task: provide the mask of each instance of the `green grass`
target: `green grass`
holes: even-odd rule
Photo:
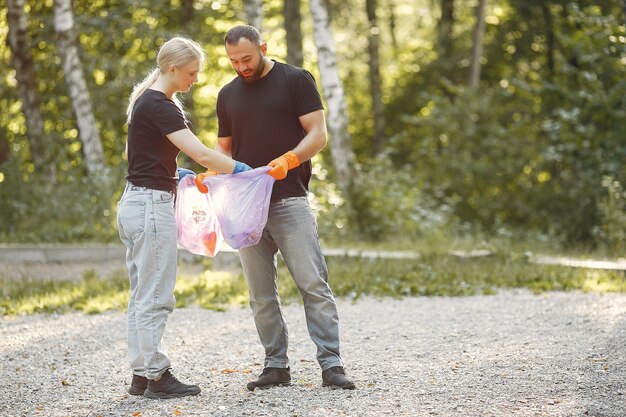
[[[532,264],[524,255],[504,255],[500,251],[491,256],[475,258],[459,258],[437,251],[432,251],[415,260],[363,259],[344,257],[331,257],[327,260],[330,273],[330,283],[336,296],[355,300],[366,295],[377,297],[436,296],[465,296],[477,294],[495,294],[499,289],[525,288],[537,293],[548,291],[626,292],[626,277],[624,271],[611,271]],[[99,278],[94,271],[88,271],[81,282],[62,281],[12,280],[1,279],[0,315],[77,312],[97,313],[109,310],[125,311],[128,298],[128,279],[123,273],[104,279]],[[219,311],[233,305],[246,305],[248,301],[247,285],[242,274],[222,271],[207,271],[197,275],[179,276],[175,292],[178,307],[193,305]],[[300,302],[299,292],[282,263],[279,267],[279,289],[283,303]]]
[[[564,291],[573,290],[607,292],[626,292],[626,280],[623,272],[615,271],[604,271],[548,265],[539,265],[531,263],[522,257],[515,258],[496,255],[476,258],[459,258],[448,255],[430,254],[415,261],[397,260],[358,261],[353,259],[334,259],[329,261],[333,289],[337,295],[357,298],[364,295],[403,297],[401,296],[464,296],[478,294],[495,294],[499,289],[525,288],[537,293],[548,291]]]

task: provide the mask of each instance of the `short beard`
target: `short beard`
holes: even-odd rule
[[[266,65],[265,60],[262,54],[260,52],[261,60],[260,58],[259,66],[255,69],[253,74],[251,78],[246,78],[240,75],[242,79],[245,83],[251,84],[259,80],[261,77],[264,71],[265,65]]]

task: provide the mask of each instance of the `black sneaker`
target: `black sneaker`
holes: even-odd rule
[[[199,394],[201,390],[197,385],[189,385],[181,382],[167,369],[158,380],[149,380],[144,395],[145,397],[155,399],[162,399],[175,398]]]
[[[145,377],[133,374],[133,376],[130,388],[128,389],[128,393],[132,395],[143,395],[147,387],[148,383],[148,379]]]
[[[278,386],[291,386],[290,368],[282,368],[266,367],[257,380],[247,384],[247,390],[253,391],[257,388],[262,389],[266,389]]]
[[[340,366],[336,366],[325,370],[322,373],[322,387],[328,387],[345,389],[349,389],[351,390],[356,388],[353,382],[347,378],[344,368]]]

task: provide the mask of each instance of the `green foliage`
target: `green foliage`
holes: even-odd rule
[[[436,60],[428,64],[413,85],[402,83],[388,108],[397,113],[390,116],[392,135],[390,152],[396,164],[411,162],[415,168],[416,179],[426,197],[436,199],[443,208],[450,208],[454,218],[492,232],[505,229],[529,228],[552,236],[569,245],[581,243],[603,245],[594,232],[604,220],[599,206],[608,193],[601,185],[603,176],[609,175],[622,184],[626,175],[624,168],[626,119],[623,95],[625,71],[622,58],[626,49],[625,27],[621,16],[605,15],[600,7],[573,1],[566,6],[542,2],[511,2],[509,9],[503,8],[488,27],[486,38],[493,37],[495,41],[486,45],[483,84],[479,90],[472,91],[454,82],[454,72],[440,78],[438,70],[446,65]],[[422,84],[427,86],[421,94],[414,94]]]
[[[510,288],[527,288],[534,292],[579,290],[588,291],[626,291],[622,272],[596,271],[555,266],[541,266],[528,263],[524,258],[499,256],[470,259],[456,258],[449,255],[433,254],[416,261],[396,260],[381,260],[331,259],[329,266],[334,273],[331,277],[334,291],[337,295],[357,298],[363,295],[384,296],[464,296],[478,294],[492,294],[501,289]],[[346,281],[345,276],[354,277]]]
[[[128,302],[128,278],[121,275],[116,275],[104,280],[99,280],[95,271],[87,271],[82,282],[74,282],[61,280],[49,281],[39,281],[26,278],[19,281],[2,279],[2,297],[0,301],[0,314],[7,315],[42,313],[62,313],[77,310],[89,313],[97,313],[112,309],[123,310]]]
[[[474,22],[474,3],[456,2],[450,53],[444,56],[437,46],[439,11],[427,0],[403,0],[379,7],[379,34],[387,142],[384,154],[372,155],[373,124],[368,70],[367,39],[368,26],[364,1],[328,2],[337,53],[337,64],[346,95],[353,145],[363,173],[349,195],[340,196],[336,189],[329,147],[321,155],[326,173],[313,184],[323,236],[345,240],[406,242],[431,236],[446,228],[455,234],[468,232],[498,235],[523,230],[556,238],[561,244],[602,248],[619,255],[623,248],[623,200],[615,189],[602,184],[605,177],[621,187],[626,181],[626,105],[623,92],[626,87],[626,28],[621,0],[550,2],[535,0],[504,0],[488,3],[481,84],[476,92],[466,88]],[[11,66],[6,13],[0,14],[0,65],[7,70],[0,79],[0,241],[37,242],[116,241],[115,210],[126,162],[122,158],[126,134],[125,107],[133,84],[141,80],[155,64],[156,51],[165,39],[177,34],[191,36],[205,47],[208,61],[192,94],[182,95],[195,133],[211,147],[216,141],[215,101],[219,88],[234,76],[222,45],[225,30],[244,19],[244,1],[194,2],[193,12],[186,14],[181,1],[159,0],[73,1],[82,65],[112,178],[93,180],[85,179],[82,149],[55,41],[52,0],[27,3],[28,33],[46,135],[50,144],[46,157],[55,167],[57,178],[40,178],[32,163],[15,71]],[[272,59],[285,57],[281,1],[264,2],[264,33]],[[314,72],[320,86],[310,15],[303,13],[305,67]],[[184,155],[178,162],[192,169],[202,169]]]
[[[355,300],[365,296],[384,297],[427,296],[464,296],[478,294],[495,294],[498,290],[526,288],[534,292],[579,290],[593,292],[626,292],[626,282],[622,271],[605,271],[531,264],[525,256],[497,252],[493,256],[464,259],[436,251],[426,252],[420,259],[366,259],[350,257],[327,257],[331,286],[335,295]],[[0,279],[0,315],[44,313],[62,313],[75,310],[90,313],[96,313],[108,310],[125,311],[128,301],[128,278],[121,274],[101,280],[94,271],[88,271],[81,282],[71,282],[60,280],[42,282],[28,279],[18,281]],[[242,306],[248,303],[248,289],[243,275],[217,271],[207,271],[197,275],[179,277],[175,289],[177,307],[196,305],[221,312],[229,306]],[[301,302],[300,293],[282,262],[278,272],[278,287],[283,303]]]
[[[606,189],[607,194],[599,203],[599,209],[602,220],[601,225],[595,230],[598,237],[610,254],[617,256],[622,256],[626,251],[626,194],[621,184],[610,177],[605,177],[602,182],[602,186]]]
[[[45,243],[54,242],[98,241],[103,242],[118,241],[115,208],[121,194],[123,183],[123,173],[112,171],[102,177],[92,178],[85,176],[80,167],[66,171],[64,177],[54,182],[38,173],[27,175],[21,174],[15,165],[15,161],[11,160],[2,167],[9,169],[0,187],[0,241]]]
[[[248,301],[246,280],[242,274],[235,274],[224,272],[215,272],[207,271],[202,274],[195,276],[189,276],[178,280],[175,291],[176,302],[178,307],[186,306],[192,304],[196,304],[209,309],[221,311],[228,305],[232,304],[241,305],[246,304]]]
[[[17,281],[0,278],[1,288],[0,315],[30,314],[37,313],[62,313],[72,311],[82,311],[86,313],[98,313],[109,310],[125,311],[128,303],[129,280],[125,273],[115,274],[105,279],[99,277],[94,270],[85,272],[82,282],[74,282],[61,279],[46,281],[35,280],[27,278]],[[222,310],[230,304],[240,305],[247,302],[247,289],[245,278],[240,274],[233,274],[225,272],[208,272],[195,276],[187,276],[179,277],[175,290],[177,308],[193,304],[214,310]]]

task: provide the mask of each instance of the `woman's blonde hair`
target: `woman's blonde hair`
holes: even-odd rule
[[[206,56],[199,44],[189,38],[179,36],[166,41],[160,48],[157,57],[157,67],[152,70],[147,77],[143,79],[140,83],[136,84],[130,96],[129,103],[126,112],[128,125],[131,121],[133,108],[136,101],[157,79],[160,73],[165,73],[172,65],[180,68],[196,60],[202,65]],[[176,105],[183,110],[182,104],[175,93],[172,98]]]

